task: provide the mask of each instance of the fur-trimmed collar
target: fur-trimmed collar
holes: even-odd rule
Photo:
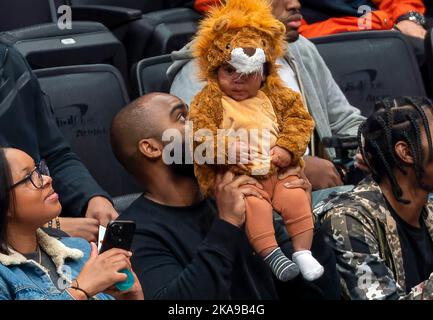
[[[76,260],[81,259],[84,255],[82,251],[78,249],[71,249],[66,246],[61,242],[53,237],[50,236],[40,229],[37,229],[37,236],[38,242],[41,247],[53,261],[56,267],[58,275],[63,275],[62,269],[64,265],[65,259],[70,258]],[[0,263],[6,266],[12,266],[24,264],[31,262],[35,263],[43,269],[45,269],[36,262],[32,260],[28,260],[25,256],[11,248],[12,247],[8,247],[10,254],[8,255],[0,253]]]

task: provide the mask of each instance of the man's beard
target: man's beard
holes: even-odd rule
[[[173,162],[172,164],[168,165],[172,172],[177,176],[194,178],[195,177],[194,170],[194,164],[190,163],[187,163],[186,158],[185,150],[186,150],[185,146],[185,142],[183,142],[182,145],[182,161],[181,163],[177,163]]]
[[[299,40],[300,35],[298,31],[299,30],[291,30],[287,32],[286,33],[286,40],[288,43],[292,43],[297,41],[298,40]]]
[[[173,173],[174,174],[177,176],[188,177],[192,178],[195,177],[194,170],[194,165],[192,164],[188,164],[182,163],[184,164],[178,164],[174,163],[170,165],[169,166]]]

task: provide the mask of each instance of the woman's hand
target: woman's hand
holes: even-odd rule
[[[125,269],[131,270],[130,258],[132,253],[124,250],[115,248],[98,255],[97,247],[95,243],[91,243],[92,248],[89,260],[87,262],[76,279],[80,288],[84,290],[89,296],[93,296],[101,292],[103,292],[117,283],[127,280],[127,275],[118,271]]]
[[[108,289],[105,293],[110,295],[112,296],[117,300],[144,300],[144,294],[140,283],[135,273],[131,268],[130,271],[132,274],[134,278],[134,284],[131,289],[123,291],[120,291],[114,286]]]

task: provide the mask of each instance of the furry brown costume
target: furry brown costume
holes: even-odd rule
[[[194,99],[191,105],[190,118],[194,126],[194,133],[198,130],[204,128],[211,130],[214,135],[214,141],[217,142],[217,131],[223,119],[223,109],[221,99],[223,95],[217,82],[217,71],[220,66],[230,60],[232,51],[237,48],[261,48],[266,54],[266,80],[261,89],[271,101],[277,118],[280,131],[276,145],[289,151],[292,155],[292,166],[303,165],[302,159],[310,139],[314,126],[314,122],[303,104],[300,94],[293,91],[285,86],[277,74],[276,59],[282,56],[285,49],[285,26],[273,17],[269,3],[263,0],[252,1],[228,0],[225,6],[214,8],[202,22],[195,40],[193,48],[194,55],[198,58],[200,70],[200,77],[208,83]],[[237,165],[211,165],[207,164],[199,165],[195,162],[195,173],[202,191],[206,195],[213,193],[216,173],[219,169],[223,172],[230,170],[237,174],[252,174],[241,170]],[[270,172],[265,176],[254,176],[259,179],[267,177],[275,172],[275,168],[271,168]],[[217,155],[216,142],[214,155]],[[199,143],[204,141],[195,141]]]

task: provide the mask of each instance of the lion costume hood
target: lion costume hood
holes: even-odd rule
[[[283,55],[285,48],[285,26],[279,21],[273,17],[270,2],[263,0],[252,1],[238,0],[227,0],[226,5],[213,8],[208,15],[202,22],[194,42],[193,51],[194,56],[198,58],[201,78],[205,80],[215,76],[215,70],[224,63],[229,62],[239,73],[246,74],[262,71],[263,66],[266,62],[268,68],[267,73],[271,72],[277,58]]]

